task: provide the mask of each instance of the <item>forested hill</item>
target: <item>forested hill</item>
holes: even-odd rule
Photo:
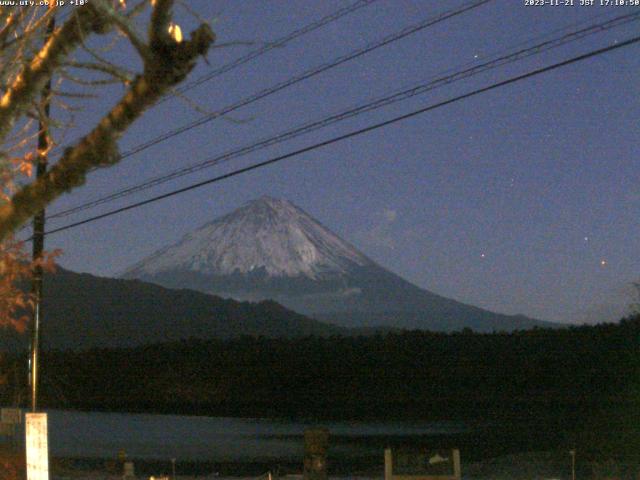
[[[229,338],[244,335],[260,335],[268,337],[300,337],[310,335],[342,334],[346,329],[312,319],[287,309],[273,301],[241,302],[189,290],[173,290],[136,280],[112,279],[77,273],[59,267],[55,274],[47,274],[44,283],[43,308],[45,319],[42,323],[41,337],[44,348],[81,350],[93,347],[126,347],[191,338]],[[0,339],[0,350],[20,350],[28,346],[28,339],[6,329]]]
[[[248,337],[230,340],[193,340],[127,349],[96,349],[83,352],[47,353],[43,361],[44,406],[125,411],[146,411],[234,416],[356,417],[470,419],[535,420],[558,419],[566,429],[601,421],[608,428],[619,428],[617,436],[630,424],[624,412],[640,410],[640,316],[614,324],[496,334],[407,332],[365,337],[309,337],[301,339],[275,339]],[[59,396],[60,385],[64,385],[64,396]]]

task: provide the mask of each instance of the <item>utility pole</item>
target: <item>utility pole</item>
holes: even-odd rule
[[[43,255],[44,245],[45,210],[43,209],[34,216],[33,223],[33,243],[32,258],[34,262],[32,274],[32,293],[34,301],[30,361],[31,410],[36,413],[37,407],[38,379],[39,359],[40,327],[42,312],[43,268],[40,261]],[[40,178],[46,173],[48,158],[48,151],[50,147],[49,125],[50,111],[50,98],[52,87],[52,82],[50,78],[41,91],[41,107],[38,137],[36,179]],[[55,14],[52,10],[46,31],[45,44],[50,40],[55,28]]]

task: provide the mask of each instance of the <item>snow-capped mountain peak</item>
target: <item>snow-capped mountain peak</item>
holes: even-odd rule
[[[154,275],[169,271],[178,271],[217,276],[262,272],[271,277],[294,277],[303,276],[314,280],[328,274],[332,275],[346,273],[353,268],[374,264],[369,259],[352,246],[327,229],[305,212],[287,200],[265,196],[248,203],[236,210],[199,228],[186,236],[176,244],[165,248],[138,263],[124,274],[128,277]]]
[[[246,204],[238,209],[197,229],[172,246],[162,249],[136,265],[124,274],[124,278],[135,278],[172,288],[191,289],[241,300],[274,300],[293,310],[343,326],[411,328],[450,331],[466,327],[482,331],[505,330],[546,323],[523,317],[501,315],[455,301],[418,287],[373,262],[355,248],[324,227],[305,212],[288,201],[269,197],[263,197]]]

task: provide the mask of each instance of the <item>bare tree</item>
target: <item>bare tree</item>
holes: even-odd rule
[[[129,6],[122,0],[92,0],[83,6],[62,8],[51,2],[51,7],[0,7],[0,325],[22,326],[24,322],[15,318],[15,312],[29,304],[15,283],[29,275],[29,268],[24,268],[25,257],[13,237],[17,229],[61,195],[84,183],[89,172],[96,168],[107,167],[119,162],[118,139],[145,111],[184,79],[194,67],[199,57],[205,55],[216,38],[209,26],[202,22],[186,39],[173,19],[174,0],[141,0]],[[45,110],[49,101],[57,101],[71,112],[101,89],[113,96],[113,83],[122,84],[124,92],[114,98],[114,106],[96,118],[91,129],[82,137],[65,148],[58,159],[44,175],[33,178],[34,165],[60,142],[54,135],[65,130],[48,119]],[[130,71],[127,66],[108,60],[101,45],[107,45],[123,41],[138,57],[139,71]],[[64,91],[69,82],[91,88],[90,92]],[[37,149],[37,137],[47,135],[46,149]],[[57,21],[56,29],[46,29],[54,15]],[[54,83],[50,89],[45,89],[53,77]],[[142,26],[147,29],[145,35],[139,32]],[[50,256],[41,261],[50,265]],[[48,94],[42,99],[43,87]]]

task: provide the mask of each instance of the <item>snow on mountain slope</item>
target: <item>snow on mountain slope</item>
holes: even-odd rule
[[[260,270],[273,277],[295,277],[302,276],[315,280],[327,274],[343,274],[356,267],[374,265],[372,261],[328,230],[302,210],[286,200],[265,197],[261,197],[187,235],[175,245],[162,249],[134,266],[125,273],[126,277],[148,276],[175,270],[193,272],[206,275],[222,275],[244,274]]]
[[[130,268],[122,277],[140,279],[170,288],[191,289],[240,300],[274,300],[295,311],[347,327],[372,327],[417,328],[447,331],[468,327],[481,331],[508,330],[546,324],[526,317],[501,315],[455,301],[420,288],[375,263],[303,211],[286,200],[262,197],[188,234],[178,244],[164,248]]]

